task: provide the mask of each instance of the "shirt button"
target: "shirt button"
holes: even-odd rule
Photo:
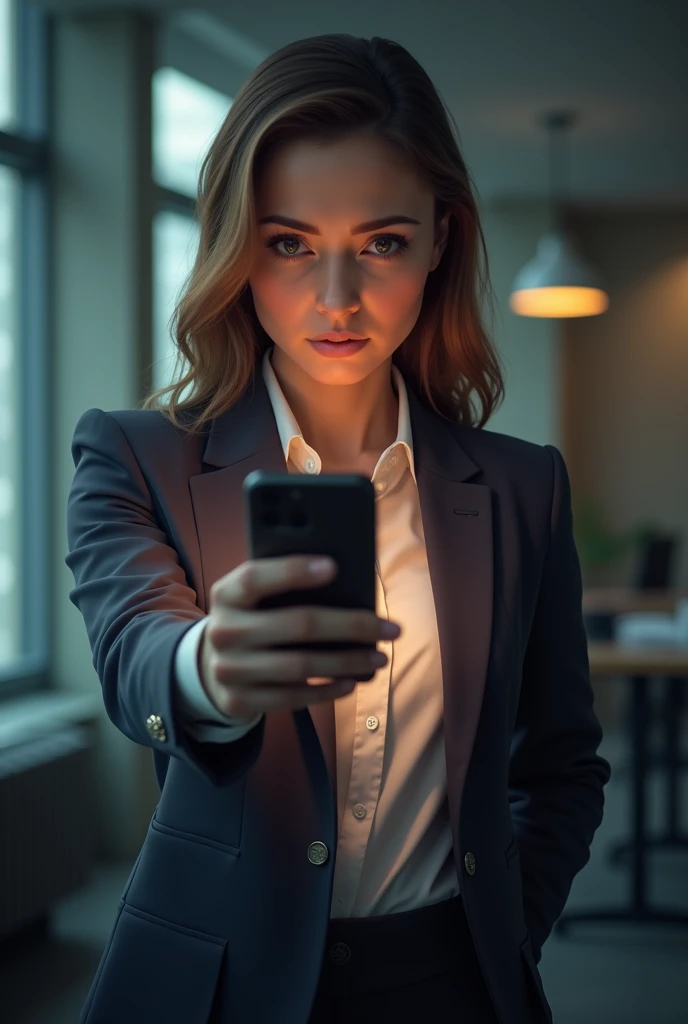
[[[375,489],[379,492],[381,492],[385,490],[385,484],[381,482],[377,482],[375,485]]]
[[[366,721],[366,726],[368,730],[373,731],[377,729],[379,725],[379,721],[376,716],[369,716]]]
[[[394,467],[396,464],[398,460],[396,455],[392,455],[389,460],[389,463],[390,467]]]
[[[367,813],[365,806],[361,804],[357,804],[353,809],[353,814],[357,819],[361,820],[365,818]]]
[[[312,474],[316,471],[316,465],[315,461],[312,457],[306,458],[305,466],[307,473]]]
[[[475,858],[473,853],[467,852],[465,856],[464,861],[467,873],[472,876],[475,872],[476,864]]]

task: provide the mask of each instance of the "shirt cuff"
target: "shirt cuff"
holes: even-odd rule
[[[231,742],[239,739],[262,720],[262,713],[249,720],[226,715],[217,709],[204,690],[198,670],[198,656],[201,639],[209,616],[205,616],[194,624],[183,636],[176,650],[174,664],[177,706],[186,729],[193,738],[201,742]]]

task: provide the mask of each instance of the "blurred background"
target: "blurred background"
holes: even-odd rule
[[[497,304],[495,338],[506,367],[506,400],[487,428],[561,448],[570,472],[596,708],[606,733],[601,752],[613,763],[605,819],[539,967],[558,1024],[680,1024],[688,1021],[688,824],[685,792],[688,646],[688,6],[675,0],[513,4],[507,0],[460,4],[349,0],[343,7],[301,0],[236,5],[207,0],[190,7],[168,0],[0,0],[0,1015],[6,1024],[75,1024],[114,922],[117,903],[159,797],[150,750],[127,741],[106,717],[82,617],[67,598],[74,581],[66,567],[66,504],[73,473],[70,444],[76,422],[86,408],[135,408],[149,387],[167,384],[174,367],[168,321],[197,246],[194,198],[200,161],[242,82],[266,55],[291,40],[326,32],[389,36],[406,46],[427,70],[452,112],[478,193]]]

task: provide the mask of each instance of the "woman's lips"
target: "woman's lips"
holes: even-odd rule
[[[351,355],[359,351],[369,342],[368,338],[361,340],[353,340],[337,342],[323,341],[310,341],[313,347],[323,356],[336,358]]]

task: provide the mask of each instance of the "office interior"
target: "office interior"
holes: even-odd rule
[[[569,470],[596,710],[605,732],[600,751],[613,765],[603,822],[539,966],[556,1024],[680,1024],[688,1020],[688,728],[688,118],[688,7],[669,1],[562,5],[489,0],[481,5],[351,0],[343,7],[300,0],[239,5],[204,0],[191,6],[176,0],[0,0],[0,755],[0,1015],[6,1024],[75,1024],[112,927],[121,894],[159,798],[150,750],[127,740],[107,718],[82,617],[67,596],[74,582],[65,564],[67,499],[74,469],[69,443],[84,410],[136,408],[150,388],[168,383],[176,365],[169,323],[197,244],[194,199],[200,160],[242,83],[267,55],[291,40],[326,32],[389,36],[405,45],[425,67],[451,109],[478,195],[497,313],[493,335],[506,369],[506,398],[485,428],[560,448]],[[564,232],[608,295],[608,308],[596,315],[528,316],[511,308],[515,281],[551,227],[554,207]],[[548,117],[564,111],[571,119],[560,145],[561,174],[553,181]]]

